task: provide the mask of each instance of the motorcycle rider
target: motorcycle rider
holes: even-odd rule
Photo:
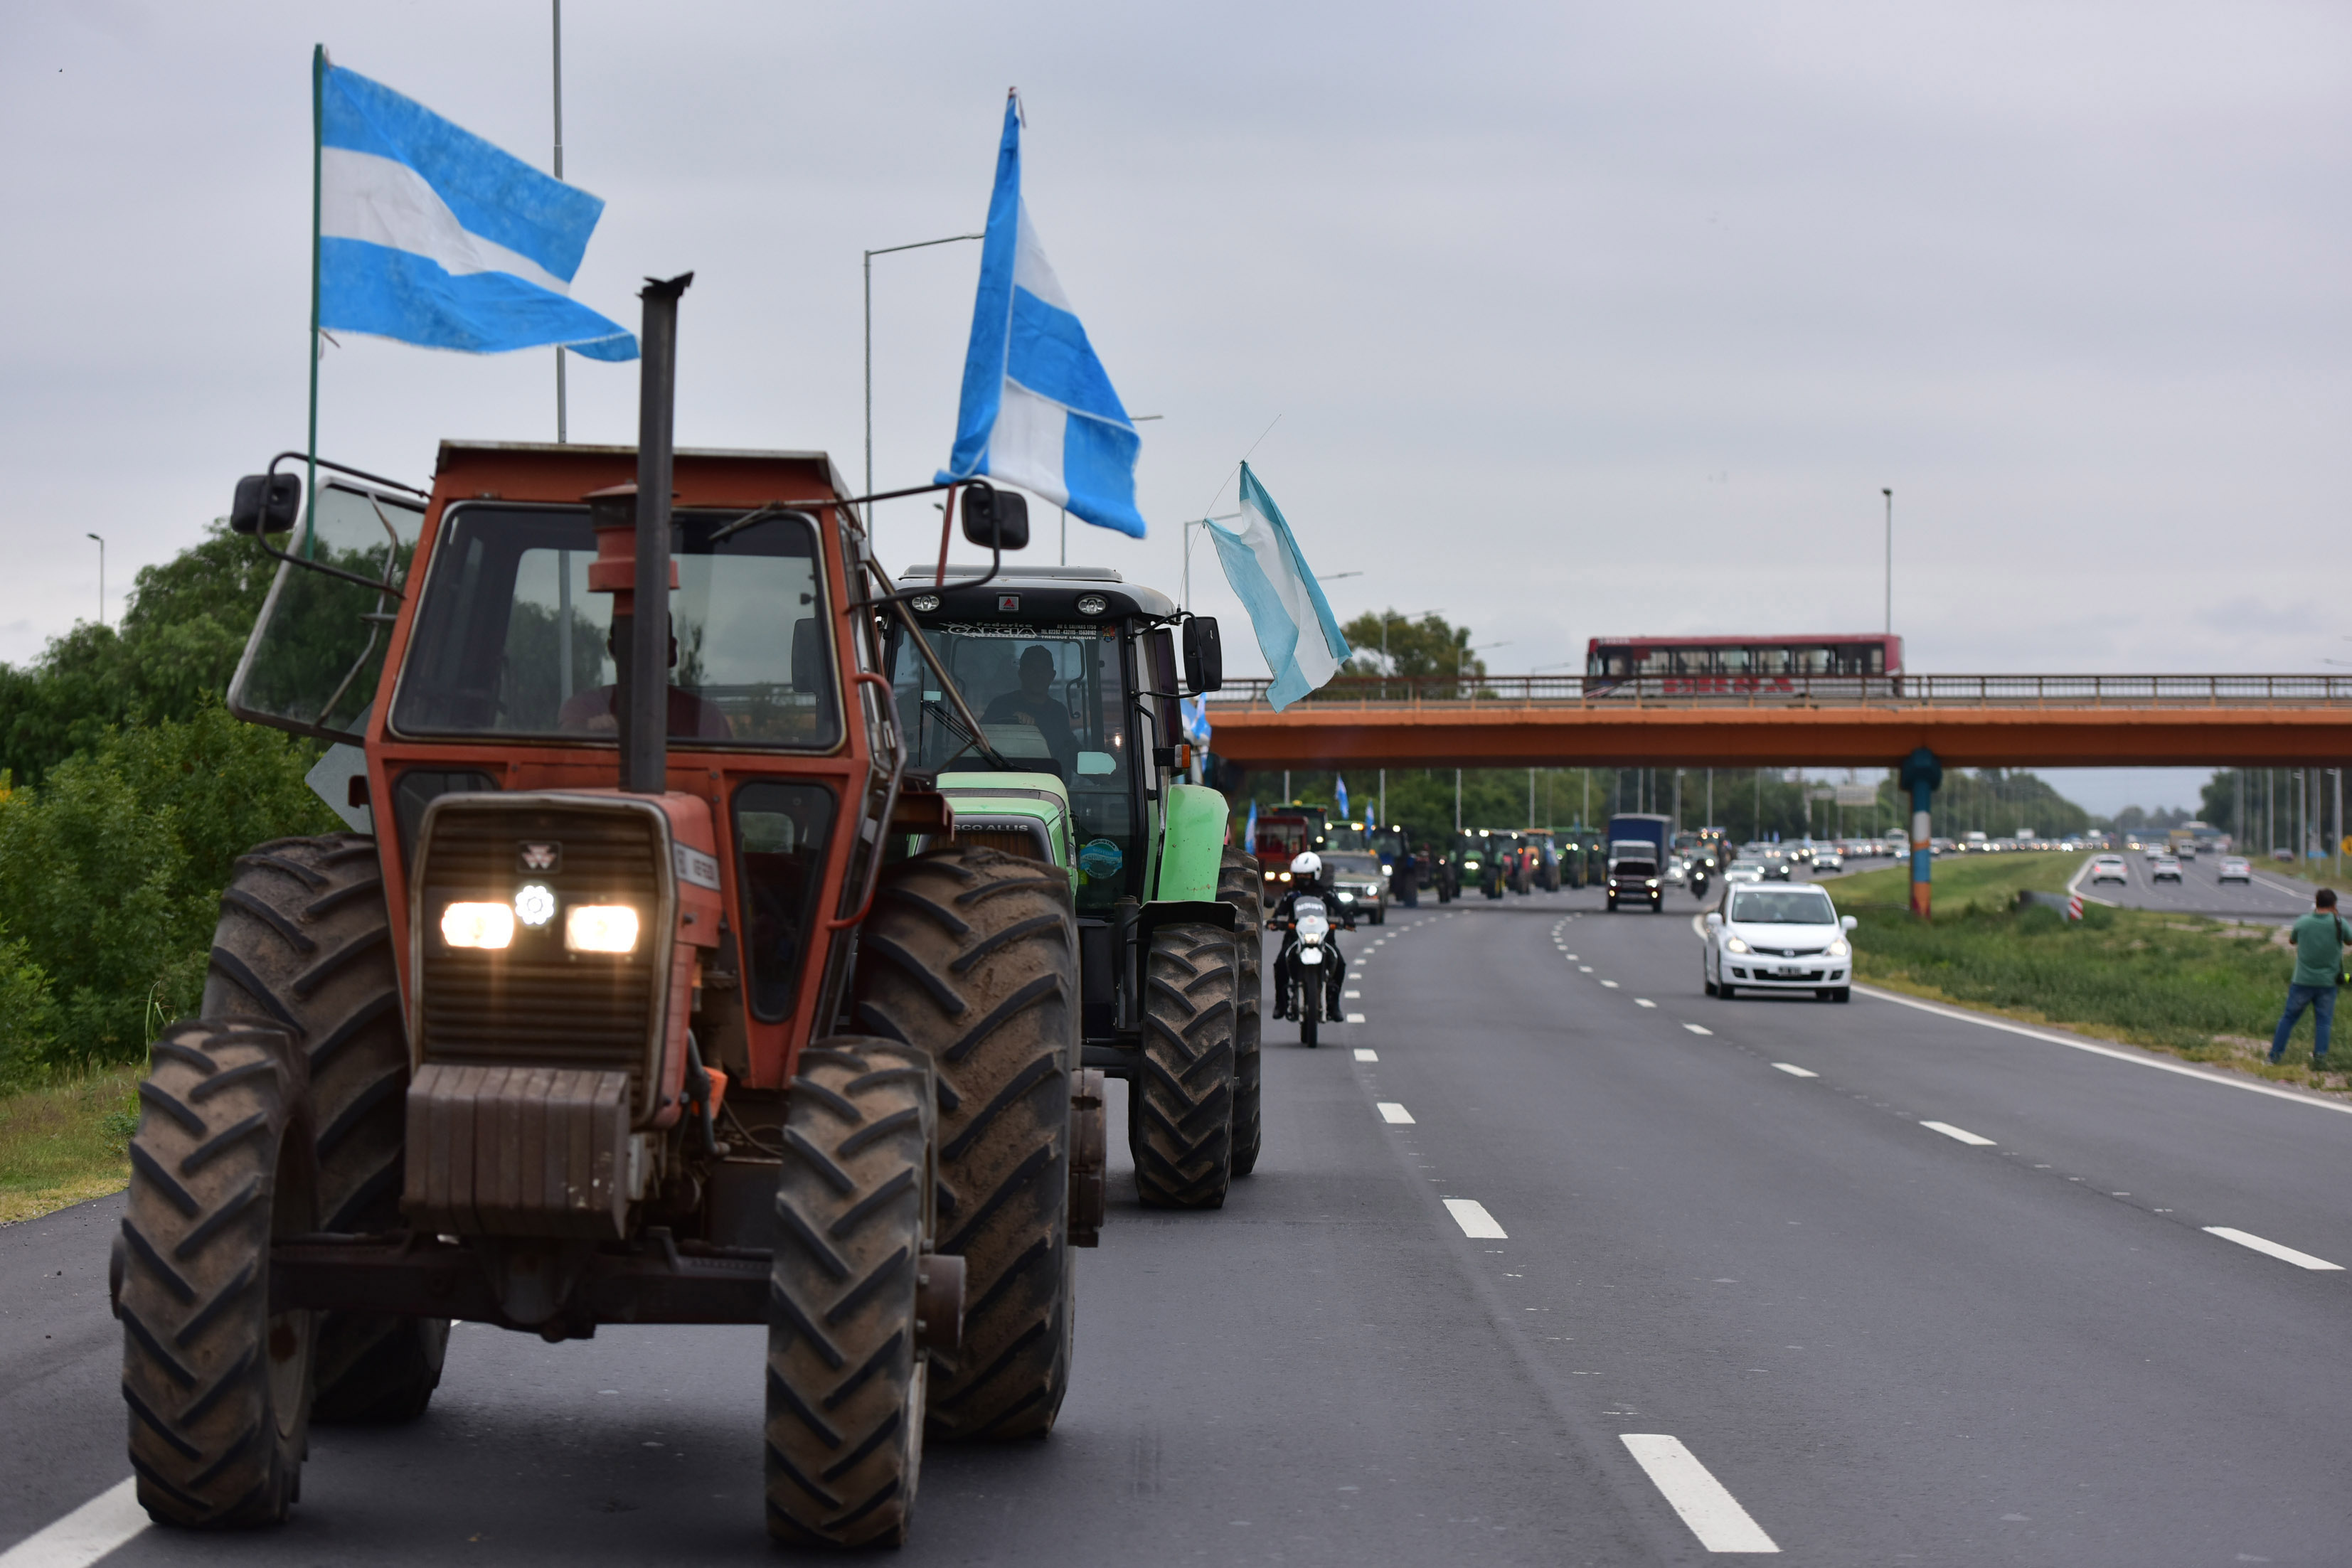
[[[1324,1016],[1328,1022],[1339,1020],[1339,1004],[1344,982],[1345,962],[1335,939],[1338,929],[1354,929],[1351,906],[1340,904],[1325,883],[1321,858],[1310,851],[1296,856],[1291,862],[1292,884],[1274,911],[1269,922],[1286,933],[1276,967],[1277,1019],[1294,1019],[1294,986],[1298,975],[1295,903],[1303,896],[1321,899],[1332,929],[1324,941],[1323,985],[1326,992]]]

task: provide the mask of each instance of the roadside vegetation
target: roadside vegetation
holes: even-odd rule
[[[1932,922],[1918,922],[1908,914],[1908,868],[1903,865],[1827,882],[1841,912],[1857,916],[1856,974],[1864,982],[2233,1068],[2272,1080],[2339,1091],[2347,1088],[2346,1073],[2310,1071],[2311,1020],[2304,1020],[2283,1064],[2271,1068],[2264,1059],[2294,961],[2272,927],[2087,904],[2079,924],[2047,905],[2017,904],[2019,890],[2058,893],[2081,862],[2080,855],[2019,853],[1941,859],[1936,862]],[[2352,1031],[2352,1009],[2344,1009],[2336,1032]],[[2341,1061],[2352,1040],[2341,1040],[2331,1054]]]
[[[26,666],[0,666],[0,1220],[25,1218],[121,1185],[129,1087],[161,1025],[197,1009],[219,895],[235,859],[257,842],[339,825],[302,781],[319,747],[233,719],[221,701],[269,580],[266,557],[217,527],[171,562],[141,571],[119,627],[78,625]]]

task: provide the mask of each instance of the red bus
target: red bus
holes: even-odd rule
[[[1808,679],[1900,677],[1903,639],[1889,634],[1805,634],[1775,636],[1600,637],[1589,639],[1586,690],[1603,693],[1624,682],[1662,683],[1654,688],[1665,695],[1794,691]]]

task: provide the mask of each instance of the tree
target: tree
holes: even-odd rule
[[[1454,626],[1437,613],[1425,614],[1417,622],[1390,609],[1361,613],[1343,626],[1343,632],[1355,653],[1341,668],[1344,674],[1421,677],[1484,676],[1487,672],[1484,662],[1469,652],[1472,632],[1468,625]],[[1381,652],[1385,634],[1386,662]]]

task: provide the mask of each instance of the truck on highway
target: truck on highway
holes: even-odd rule
[[[1662,908],[1664,874],[1673,837],[1673,821],[1664,815],[1643,813],[1619,813],[1609,818],[1606,904],[1612,913],[1622,901],[1647,902],[1654,909]]]

